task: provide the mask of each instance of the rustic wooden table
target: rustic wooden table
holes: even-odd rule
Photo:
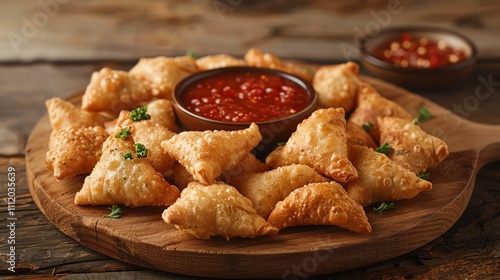
[[[106,66],[117,69],[130,69],[141,56],[184,54],[188,50],[201,54],[228,53],[241,57],[249,47],[255,47],[274,53],[281,57],[323,64],[357,60],[356,41],[366,30],[399,25],[434,25],[456,30],[471,38],[477,45],[480,55],[477,67],[469,77],[449,87],[416,92],[467,119],[483,123],[500,124],[500,39],[498,35],[500,6],[497,1],[422,1],[396,0],[348,1],[231,1],[227,0],[193,1],[151,1],[139,4],[134,1],[86,1],[52,0],[23,2],[10,0],[2,2],[0,13],[0,166],[0,250],[2,257],[0,273],[2,279],[22,278],[27,279],[52,278],[81,279],[201,279],[149,270],[115,260],[86,248],[63,234],[47,220],[34,203],[29,192],[25,171],[24,146],[33,127],[46,111],[43,101],[52,97],[66,97],[86,87],[92,72]],[[405,255],[385,262],[331,275],[308,279],[399,279],[491,279],[500,274],[500,161],[487,164],[478,173],[474,192],[467,208],[460,219],[447,231],[430,243]],[[8,219],[8,198],[15,196],[15,230]],[[9,270],[12,242],[15,241],[15,274]],[[15,194],[8,193],[8,181],[15,176]],[[479,99],[478,88],[486,91]]]

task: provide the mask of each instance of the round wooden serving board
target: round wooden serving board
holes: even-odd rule
[[[51,128],[47,115],[42,118],[34,128],[27,144],[26,152],[27,172],[31,194],[39,208],[56,227],[85,246],[114,258],[144,267],[189,275],[222,278],[285,278],[295,275],[301,277],[337,272],[372,264],[402,255],[431,241],[449,229],[462,214],[470,198],[478,169],[486,163],[500,159],[500,127],[469,122],[425,99],[395,86],[370,78],[364,78],[385,96],[401,105],[415,116],[419,106],[425,105],[434,116],[429,121],[421,124],[426,131],[446,141],[450,149],[450,156],[437,167],[431,170],[429,179],[433,184],[433,191],[422,193],[413,199],[396,202],[396,208],[384,215],[375,215],[371,206],[365,209],[373,230],[369,235],[356,234],[333,226],[307,226],[284,229],[274,236],[257,237],[253,239],[235,238],[228,241],[217,236],[209,240],[199,240],[188,234],[180,231],[162,221],[163,207],[122,208],[123,214],[121,219],[103,218],[109,211],[106,206],[77,206],[73,204],[74,195],[82,186],[84,176],[57,181],[45,167],[45,160]],[[70,99],[76,104],[80,102],[81,94]]]

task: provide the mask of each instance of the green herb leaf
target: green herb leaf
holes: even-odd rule
[[[149,114],[147,114],[147,107],[145,106],[134,109],[134,110],[131,111],[130,119],[134,122],[136,122],[144,120],[148,120],[151,118]]]
[[[423,106],[419,108],[418,113],[417,119],[416,117],[413,122],[414,124],[418,124],[420,122],[425,122],[429,120],[432,116],[430,112]]]
[[[429,178],[430,174],[431,173],[421,173],[423,174],[419,174],[418,177],[422,179],[427,180]]]
[[[373,209],[376,214],[383,214],[388,211],[394,208],[395,208],[394,202],[393,204],[392,202],[390,203],[382,202],[380,206]]]
[[[285,142],[280,142],[276,143],[276,145],[277,147],[282,146],[283,146],[287,143]]]
[[[111,213],[106,215],[103,216],[105,217],[117,219],[121,217],[122,211],[121,213],[121,208],[118,207],[118,205],[113,205],[107,209],[110,209],[111,211]]]
[[[123,154],[123,158],[126,160],[131,160],[133,159],[133,155],[132,152],[127,152],[129,153]]]
[[[380,146],[380,147],[375,150],[377,152],[382,153],[388,156],[391,152],[391,151],[395,150],[386,142],[385,143]]]
[[[371,131],[369,130],[375,125],[369,122],[366,124],[361,125],[361,126],[367,133]]]
[[[186,56],[192,57],[193,59],[197,59],[198,57],[194,51],[188,51],[187,53],[186,51]]]
[[[130,127],[124,127],[121,131],[116,134],[115,137],[116,138],[125,139],[123,140],[127,139],[127,137],[131,134],[130,129]]]
[[[134,146],[136,150],[136,154],[138,158],[142,158],[147,157],[148,151],[146,147],[143,144],[139,143],[135,143]]]

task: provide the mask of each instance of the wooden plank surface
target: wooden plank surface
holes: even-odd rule
[[[289,231],[281,236],[228,242],[215,239],[200,242],[166,225],[158,218],[162,210],[143,208],[128,212],[128,218],[120,221],[100,221],[106,207],[78,207],[73,204],[74,193],[81,187],[83,176],[58,182],[46,170],[43,157],[46,152],[50,126],[46,117],[36,125],[27,147],[28,176],[30,187],[37,204],[60,230],[89,247],[116,258],[142,266],[185,274],[237,278],[260,278],[264,276],[279,277],[290,267],[311,256],[311,248],[317,247],[316,251],[322,255],[334,248],[334,252],[343,256],[341,262],[336,258],[319,265],[314,274],[332,273],[347,268],[354,268],[400,255],[432,240],[450,227],[462,213],[466,206],[473,188],[472,180],[475,176],[474,167],[483,165],[485,157],[476,158],[481,153],[473,152],[493,144],[497,144],[491,151],[493,155],[489,160],[500,159],[500,126],[484,126],[460,120],[462,126],[456,129],[450,126],[447,132],[448,142],[452,156],[433,172],[434,190],[409,201],[398,202],[398,214],[388,218],[367,213],[375,231],[369,236],[358,236],[323,228],[310,229],[310,233],[301,229]],[[381,93],[404,106],[409,111],[415,111],[423,104],[433,112],[434,118],[423,127],[432,130],[458,121],[456,115],[446,119],[447,111],[401,89],[370,78],[370,83],[380,89]],[[366,259],[355,257],[361,245],[365,251]],[[232,264],[225,261],[229,255],[239,260]],[[477,138],[465,138],[464,133],[477,134]],[[397,234],[391,227],[395,221],[398,225]],[[387,247],[390,243],[399,245]],[[316,240],[322,240],[320,245]],[[153,231],[145,229],[158,229]]]
[[[303,59],[319,61],[356,59],[358,54],[350,52],[356,47],[356,38],[384,27],[422,24],[444,27],[461,32],[477,43],[481,58],[488,59],[500,57],[496,41],[500,19],[497,15],[500,11],[500,2],[492,0],[456,1],[452,0],[436,1],[429,0],[353,1],[244,1],[211,0],[197,1],[176,1],[152,0],[143,5],[136,5],[136,1],[77,1],[59,0],[27,1],[5,0],[0,11],[0,61],[82,61],[116,59],[120,60],[135,59],[142,56],[183,54],[190,49],[200,54],[227,53],[241,56],[250,47],[256,47],[291,58],[298,57]]]
[[[5,170],[8,166],[15,167],[17,174],[18,213],[21,218],[17,221],[18,243],[17,251],[19,275],[8,272],[6,263],[0,264],[0,278],[5,279],[50,279],[54,278],[79,279],[202,279],[148,270],[111,259],[84,247],[62,233],[48,221],[38,209],[29,195],[25,172],[24,149],[28,136],[37,121],[45,112],[43,101],[53,96],[66,97],[84,88],[92,72],[106,66],[117,69],[129,69],[142,56],[161,54],[182,54],[191,49],[200,54],[224,52],[241,55],[250,47],[258,47],[284,57],[303,60],[327,62],[342,62],[347,59],[339,47],[340,43],[354,44],[355,28],[362,29],[375,19],[373,14],[387,9],[387,1],[271,1],[279,6],[263,9],[260,2],[251,7],[242,5],[224,13],[222,21],[213,6],[213,1],[168,1],[152,0],[140,5],[133,1],[76,1],[56,0],[60,3],[58,12],[20,45],[17,54],[8,36],[9,31],[22,35],[23,17],[30,21],[43,10],[38,1],[5,0],[0,11],[0,183],[0,226],[0,252],[3,261],[8,250],[6,220]],[[499,161],[484,166],[478,174],[475,188],[468,206],[459,220],[447,232],[428,244],[403,256],[374,265],[322,277],[312,277],[308,279],[494,279],[500,272],[500,192]],[[498,29],[500,19],[497,15],[500,3],[494,0],[452,1],[414,1],[400,0],[404,9],[400,14],[392,16],[389,26],[402,24],[435,25],[454,29],[468,36],[475,41],[479,48],[480,62],[476,70],[466,79],[450,87],[416,92],[467,119],[483,123],[500,124],[500,85],[499,43]],[[484,80],[491,82],[487,99],[477,100],[476,88],[485,85]]]

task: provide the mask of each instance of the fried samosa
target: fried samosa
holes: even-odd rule
[[[162,174],[154,170],[147,158],[141,157],[137,155],[131,135],[124,139],[112,135],[103,143],[103,154],[90,175],[86,177],[81,190],[76,193],[74,201],[75,205],[109,205],[120,204],[133,207],[146,206],[167,206],[172,204],[180,197],[180,192],[175,186],[171,185],[164,179]]]
[[[388,143],[394,150],[389,154],[389,158],[395,161],[404,167],[417,174],[424,173],[427,169],[435,166],[444,160],[449,154],[447,144],[442,140],[427,133],[421,129],[419,125],[399,118],[391,117],[378,118],[378,124],[381,134],[380,139],[381,143]]]
[[[282,201],[278,202],[276,206],[268,218],[268,222],[279,229],[302,225],[334,225],[352,231],[359,233],[370,233],[372,229],[365,212],[362,206],[349,196],[341,185],[336,182],[332,181],[323,183],[312,183],[297,189],[291,193]]]
[[[409,121],[413,120],[412,116],[402,107],[393,101],[384,97],[373,87],[366,83],[360,83],[359,88],[358,97],[357,101],[358,105],[350,116],[348,121],[361,126],[363,125],[367,125],[371,126],[369,133],[376,144],[381,144],[379,141],[380,134],[377,122],[377,117],[391,116],[401,118]]]
[[[352,165],[347,156],[346,122],[344,116],[344,112],[343,108],[330,108],[326,109],[318,109],[307,119],[298,125],[297,129],[288,140],[284,146],[280,146],[268,155],[265,162],[272,167],[276,167],[293,164],[304,164],[310,166],[320,173],[332,178],[340,182],[346,182],[356,178],[358,175],[356,170]]]
[[[87,111],[98,112],[102,111],[107,112],[118,113],[122,110],[128,110],[136,108],[141,102],[150,101],[153,97],[151,90],[139,80],[131,76],[126,71],[114,70],[106,67],[92,74],[90,82],[82,98],[82,109]]]
[[[196,60],[196,64],[199,70],[202,71],[213,69],[228,67],[233,66],[244,66],[248,64],[245,61],[226,54],[220,54],[216,55],[212,55],[201,57]]]
[[[357,98],[358,89],[361,82],[359,75],[359,65],[353,62],[347,62],[347,63],[336,65],[326,65],[319,68],[314,75],[313,86],[318,93],[319,103],[320,106],[325,108],[334,107],[334,108],[341,107],[347,112],[349,112],[355,107]]]
[[[229,239],[235,237],[254,237],[264,235],[275,235],[279,230],[272,226],[260,216],[256,212],[252,205],[251,201],[243,196],[233,187],[221,182],[217,182],[208,186],[203,185],[197,182],[191,182],[182,192],[180,198],[171,206],[164,211],[162,215],[163,220],[169,224],[173,224],[179,229],[187,232],[201,239],[208,239],[212,236],[221,236]]]
[[[81,127],[89,127],[100,126],[104,124],[109,119],[99,114],[94,112],[90,112],[82,110],[70,102],[56,97],[48,100],[45,103],[48,112],[49,120],[53,130],[56,130],[66,128],[70,126]]]
[[[238,191],[251,200],[258,214],[267,219],[277,202],[282,200],[294,190],[310,183],[317,182],[326,182],[330,180],[322,176],[312,168],[308,166],[300,164],[294,164],[277,168],[266,172],[258,173],[251,173],[238,176],[232,178],[230,184],[238,189]]]
[[[278,57],[273,54],[269,53],[264,53],[257,49],[253,48],[248,50],[243,59],[251,66],[267,68],[279,70],[298,76],[308,81],[313,81],[314,71],[306,67],[300,66],[293,63],[282,62]]]
[[[70,126],[61,129],[53,130],[49,140],[49,150],[46,154],[46,165],[53,174],[56,179],[60,180],[82,174],[89,174],[101,157],[102,151],[102,146],[108,135],[102,126],[87,127]]]
[[[248,129],[233,131],[188,131],[182,132],[161,143],[162,148],[185,167],[189,173],[193,175],[194,179],[206,185],[214,183],[216,178],[223,172],[235,167],[238,163],[242,161],[251,150],[258,145],[262,138],[258,126],[253,122]]]
[[[358,203],[365,207],[380,202],[394,201],[404,199],[411,199],[423,191],[428,191],[432,189],[432,184],[428,181],[421,179],[414,173],[403,167],[390,159],[385,155],[365,146],[349,145],[349,157],[354,165],[358,169],[359,178],[344,184],[345,189]]]
[[[198,71],[195,59],[189,56],[168,57],[160,56],[149,58],[141,58],[138,62],[129,72],[131,76],[143,82],[150,89],[153,96],[158,98],[169,99],[176,84],[182,79]]]

